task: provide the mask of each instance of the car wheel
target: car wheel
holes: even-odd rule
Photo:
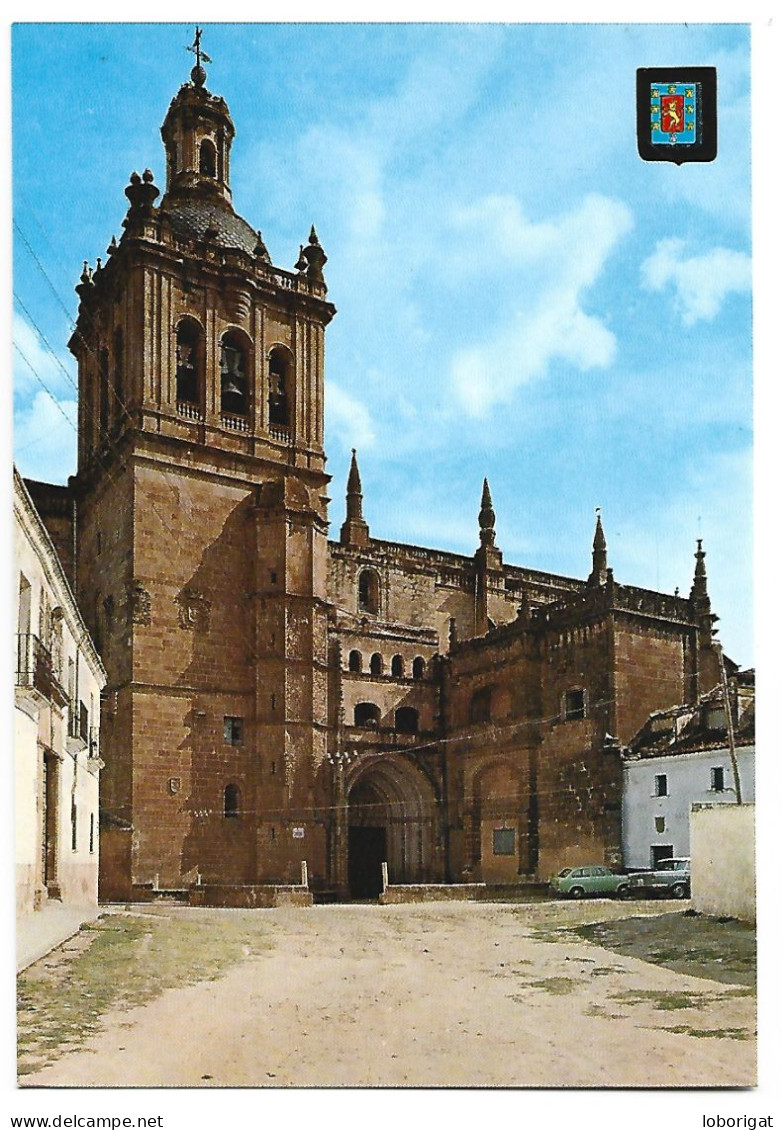
[[[684,899],[687,894],[687,889],[685,885],[681,883],[676,883],[671,888],[670,892],[672,897],[676,899]]]
[[[627,884],[623,884],[617,887],[616,896],[620,899],[626,900],[630,898],[630,886]]]
[[[569,892],[569,896],[574,899],[580,899],[584,897],[585,891],[583,887],[579,886],[573,886]]]

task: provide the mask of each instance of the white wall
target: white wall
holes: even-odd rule
[[[691,815],[691,879],[693,908],[705,914],[730,916],[755,922],[755,804],[736,805],[711,805],[695,807]]]
[[[15,828],[17,913],[24,914],[39,908],[51,895],[78,907],[97,903],[99,783],[99,720],[100,694],[106,680],[105,671],[89,637],[52,544],[22,482],[14,472],[15,613],[13,626],[15,655],[19,631],[44,641],[51,656],[53,677],[59,689],[49,690],[46,680],[33,676],[33,664],[18,663],[15,697]],[[44,882],[43,852],[44,834],[44,756],[49,758],[51,780],[56,781],[56,876],[48,887]],[[95,740],[92,745],[69,736],[69,698],[86,705]],[[20,578],[24,576],[28,609],[20,616]],[[76,811],[76,841],[73,845],[72,801]],[[71,684],[69,669],[79,676]]]
[[[690,817],[692,804],[711,804],[737,806],[730,755],[727,748],[692,753],[625,761],[624,768],[622,821],[623,861],[626,867],[650,867],[652,863],[651,849],[655,845],[672,845],[674,857],[691,856]],[[755,745],[736,749],[743,803],[755,801]],[[723,767],[725,788],[722,793],[711,790],[711,771],[713,767]],[[664,773],[667,779],[667,796],[655,796],[655,778]],[[656,817],[664,823],[663,831],[656,830]]]

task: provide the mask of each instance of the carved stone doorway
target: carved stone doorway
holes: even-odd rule
[[[391,755],[371,759],[357,765],[348,784],[348,873],[351,898],[376,897],[381,891],[381,863],[388,863],[389,883],[398,884],[442,881],[442,854],[437,797],[429,780],[413,763],[399,756]]]

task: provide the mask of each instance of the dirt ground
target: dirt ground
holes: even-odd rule
[[[253,911],[187,909],[172,905],[116,910],[20,977],[19,1050],[21,1087],[158,1086],[193,1087],[431,1086],[598,1087],[749,1086],[755,1083],[754,939],[750,928],[695,916],[669,902],[630,904],[597,900],[584,903],[438,903],[396,906],[356,905]]]

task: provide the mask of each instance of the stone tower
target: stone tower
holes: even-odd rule
[[[316,874],[324,866],[326,830],[309,819],[319,804],[319,772],[326,753],[326,485],[323,428],[324,329],[334,314],[322,273],[326,258],[313,228],[293,272],[274,267],[261,236],[232,207],[230,159],[234,128],[225,100],[209,92],[200,59],[170,105],[161,130],[166,153],[166,186],[162,199],[149,171],[131,175],[122,237],[110,243],[107,260],[81,274],[78,324],[69,344],[79,367],[79,459],[76,480],[79,599],[110,674],[102,720],[107,766],[104,784],[102,854],[103,895],[125,897],[202,882],[249,883],[298,880],[303,858]]]

